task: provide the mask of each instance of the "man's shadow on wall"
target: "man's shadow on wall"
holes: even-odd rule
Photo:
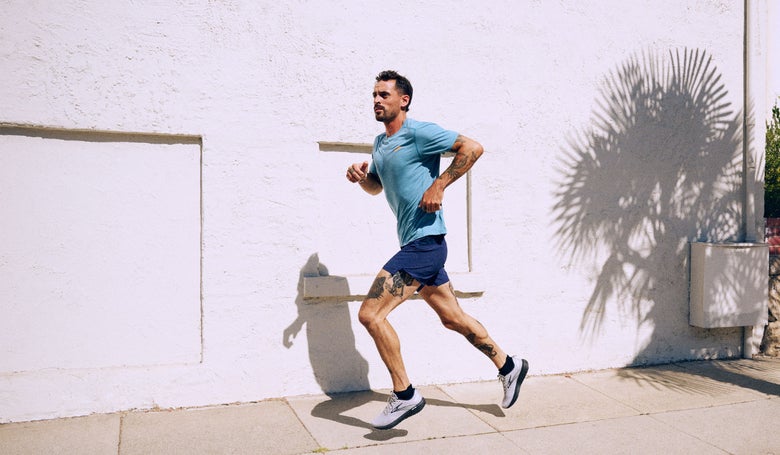
[[[721,242],[743,239],[742,216],[743,205],[742,158],[743,143],[742,114],[727,99],[728,92],[711,58],[703,51],[683,50],[660,56],[649,53],[631,58],[607,77],[590,128],[570,139],[561,160],[553,210],[559,252],[573,263],[593,269],[596,283],[581,319],[580,329],[585,338],[596,339],[607,319],[636,322],[638,331],[646,327],[654,332],[650,341],[635,357],[634,364],[661,363],[674,359],[674,345],[663,333],[691,333],[695,336],[708,337],[708,331],[688,326],[689,243],[694,241]],[[719,329],[721,335],[739,339],[739,329]],[[728,283],[737,288],[742,283]]]
[[[313,416],[335,421],[347,425],[372,429],[370,424],[345,414],[349,410],[363,405],[371,401],[382,401],[382,395],[371,391],[368,376],[368,362],[357,350],[347,301],[306,301],[304,295],[304,278],[309,277],[328,276],[329,272],[326,266],[320,262],[318,253],[310,256],[300,272],[295,303],[298,311],[298,317],[283,331],[283,345],[288,349],[292,347],[294,339],[305,325],[310,363],[316,381],[329,400],[317,404],[312,411]],[[343,392],[360,391],[352,395]],[[388,436],[403,436],[404,434],[393,434]]]
[[[311,412],[312,416],[334,421],[339,423],[369,430],[365,438],[372,440],[387,440],[407,435],[408,431],[403,429],[375,430],[369,422],[347,415],[348,411],[371,402],[377,402],[377,414],[388,399],[388,395],[372,391],[368,379],[368,363],[357,349],[347,301],[312,300],[308,301],[304,298],[304,281],[305,277],[329,276],[327,268],[315,253],[311,255],[300,271],[297,296],[295,302],[299,315],[283,332],[283,345],[289,349],[305,324],[309,356],[314,376],[318,384],[329,400],[318,403]],[[478,405],[462,404],[436,399],[425,399],[428,405],[466,408],[499,416],[504,415],[499,406],[494,404]]]
[[[300,271],[295,305],[298,311],[298,317],[283,331],[283,345],[287,348],[293,347],[293,340],[305,325],[309,356],[315,379],[325,394],[337,392],[369,390],[370,386],[368,379],[368,363],[356,349],[355,339],[347,301],[305,301],[304,296],[304,281],[306,277],[328,276],[327,267],[319,261],[318,253],[311,255]]]

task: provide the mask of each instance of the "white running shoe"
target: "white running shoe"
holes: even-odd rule
[[[519,392],[520,387],[527,374],[529,366],[527,361],[518,357],[513,356],[512,358],[515,365],[512,371],[505,376],[499,374],[498,378],[502,384],[504,392],[504,398],[501,406],[506,409],[510,407],[516,402]]]
[[[392,428],[405,419],[418,413],[425,405],[425,401],[417,389],[410,400],[400,400],[395,393],[391,392],[388,402],[383,412],[376,417],[372,422],[373,427],[383,430]]]

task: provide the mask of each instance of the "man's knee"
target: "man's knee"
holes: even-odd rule
[[[386,313],[381,305],[377,305],[377,301],[370,301],[367,299],[362,305],[358,312],[358,321],[367,329],[369,333],[373,333],[380,325],[386,321]]]
[[[360,309],[358,313],[358,319],[361,324],[368,329],[375,325],[378,319],[377,314],[373,309],[368,306],[364,303]]]
[[[465,326],[464,321],[463,313],[449,311],[447,312],[443,312],[439,314],[440,320],[444,327],[450,330],[458,332],[462,332]]]

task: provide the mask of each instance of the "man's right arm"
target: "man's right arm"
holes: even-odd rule
[[[379,180],[377,175],[372,173],[367,173],[365,179],[359,182],[360,186],[368,193],[372,195],[376,195],[382,192],[383,188]]]
[[[348,167],[346,175],[347,179],[351,182],[359,184],[363,190],[372,195],[376,195],[382,192],[383,187],[377,175],[368,171],[369,167],[368,162],[361,163],[355,163]]]

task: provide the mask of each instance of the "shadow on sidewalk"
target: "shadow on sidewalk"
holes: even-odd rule
[[[313,408],[311,415],[315,417],[330,420],[342,424],[371,430],[364,438],[375,441],[386,441],[398,437],[406,436],[409,431],[401,429],[379,430],[372,427],[370,423],[345,414],[351,410],[372,402],[377,402],[377,413],[383,409],[382,405],[388,400],[389,395],[371,391],[349,393],[329,394],[330,400],[319,403]],[[497,417],[506,416],[501,408],[495,404],[478,405],[457,403],[438,399],[425,398],[427,406],[458,407],[490,414]]]
[[[691,394],[710,396],[716,396],[729,391],[731,386],[736,386],[769,395],[780,396],[780,359],[766,358],[760,358],[755,360],[746,359],[723,361],[705,361],[687,362],[649,367],[626,368],[619,371],[618,376],[622,379],[634,381],[642,386],[646,385],[658,389],[666,389]]]

